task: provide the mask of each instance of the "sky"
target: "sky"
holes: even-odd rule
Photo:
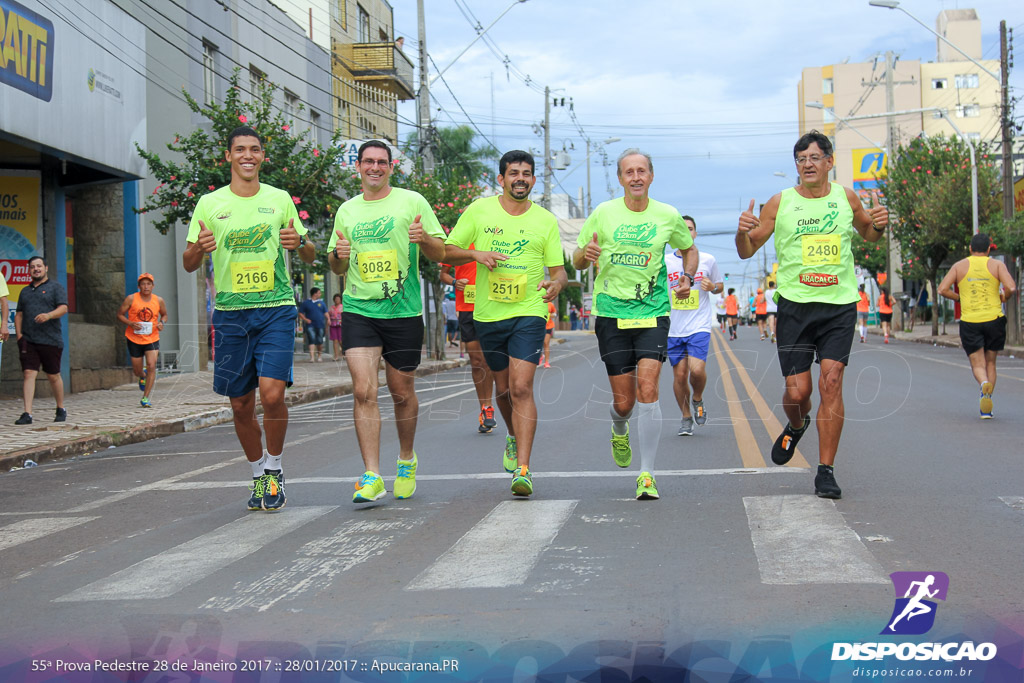
[[[528,0],[516,3],[486,34],[492,47],[479,40],[455,60],[477,35],[467,14],[485,28],[512,4],[514,0],[425,0],[427,41],[432,76],[448,67],[430,86],[434,126],[472,124],[501,151],[518,148],[543,152],[543,137],[533,132],[544,116],[544,85],[567,104],[551,111],[551,149],[568,149],[573,161],[565,171],[555,171],[554,191],[575,194],[586,185],[586,144],[580,130],[595,143],[615,136],[622,139],[606,146],[611,161],[630,146],[652,155],[655,172],[650,196],[696,218],[699,248],[714,253],[731,283],[739,281],[745,270],[751,279],[757,267],[736,257],[733,239],[739,214],[755,198],[760,204],[794,181],[791,147],[798,136],[797,87],[802,69],[842,62],[865,62],[890,49],[905,60],[935,61],[936,37],[900,11],[868,6],[868,1],[737,0],[727,3],[656,0],[611,1]],[[1019,0],[902,0],[901,6],[930,27],[941,10],[975,8],[982,23],[982,58],[999,59],[999,21],[1005,19],[1020,40],[1024,38],[1024,3]],[[418,56],[416,1],[392,0],[396,35],[406,37],[406,54]],[[591,190],[594,206],[610,198],[599,154],[591,155]],[[417,117],[414,101],[399,106],[400,138],[410,135]],[[1011,74],[1011,96],[1024,97],[1023,62]],[[616,197],[622,194],[612,166],[606,169]],[[578,125],[569,117],[570,97]],[[534,198],[544,190],[539,177]]]

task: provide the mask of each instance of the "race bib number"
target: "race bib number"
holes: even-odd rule
[[[653,328],[657,326],[657,318],[647,318],[643,319],[617,319],[617,325],[619,329],[634,329]]]
[[[801,246],[803,257],[802,262],[804,266],[835,265],[840,265],[840,249],[841,239],[839,234],[831,234],[827,235],[802,235],[801,240]]]
[[[466,285],[463,291],[464,299],[465,304],[475,304],[476,289],[476,285]]]
[[[677,297],[674,292],[670,292],[671,308],[674,310],[696,310],[699,306],[699,287],[693,286],[690,290],[689,296],[683,300]]]
[[[141,322],[140,325],[141,327],[134,333],[140,336],[146,336],[152,334],[153,330],[153,322]]]
[[[397,251],[393,249],[385,250],[359,252],[358,257],[359,270],[362,281],[367,283],[398,279],[398,270]]]
[[[488,297],[490,300],[508,303],[514,303],[522,301],[525,297],[527,285],[527,277],[526,273],[511,275],[499,275],[492,273],[489,278],[489,286]]]
[[[231,273],[232,291],[236,293],[259,292],[272,290],[274,282],[274,276],[273,261],[267,260],[259,261],[237,262],[231,263]]]

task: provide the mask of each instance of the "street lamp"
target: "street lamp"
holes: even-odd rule
[[[600,142],[593,142],[588,139],[586,140],[587,148],[587,158],[586,162],[587,170],[587,196],[586,215],[589,216],[592,210],[591,193],[590,160],[590,155],[591,149],[597,150],[606,145],[621,141],[620,137],[610,137]],[[603,156],[605,154],[604,150],[601,151]]]
[[[845,124],[847,128],[859,135],[870,144],[872,148],[879,149],[880,151],[887,152],[888,150],[874,142],[858,129],[847,122],[850,120],[854,120],[858,117],[852,117],[849,119],[839,116],[832,109],[831,113],[840,123]],[[823,110],[826,109],[822,103],[818,102],[806,102],[805,107]]]
[[[958,52],[980,69],[1001,83],[1001,77],[988,69],[940,34],[931,28],[915,16],[902,7],[897,0],[869,0],[868,4],[875,7],[880,7],[890,9],[898,9],[945,43]]]

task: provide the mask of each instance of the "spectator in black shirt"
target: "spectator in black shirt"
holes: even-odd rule
[[[63,341],[60,318],[68,312],[66,290],[58,283],[47,278],[48,269],[41,256],[33,256],[28,263],[31,282],[20,293],[15,321],[16,334],[24,376],[23,395],[25,411],[14,424],[25,425],[33,423],[32,410],[36,379],[40,366],[47,376],[57,405],[54,422],[64,422],[67,416],[63,401],[64,389],[60,372]]]

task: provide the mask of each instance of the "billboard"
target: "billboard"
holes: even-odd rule
[[[879,188],[878,179],[886,177],[887,167],[887,154],[883,150],[875,148],[852,149],[853,188],[863,202],[869,201],[871,190]]]
[[[145,142],[146,63],[146,28],[111,2],[65,3],[65,10],[58,12],[39,0],[0,0],[0,132],[50,149],[71,154],[89,163],[138,178],[144,176],[144,163],[134,150],[134,141]]]

